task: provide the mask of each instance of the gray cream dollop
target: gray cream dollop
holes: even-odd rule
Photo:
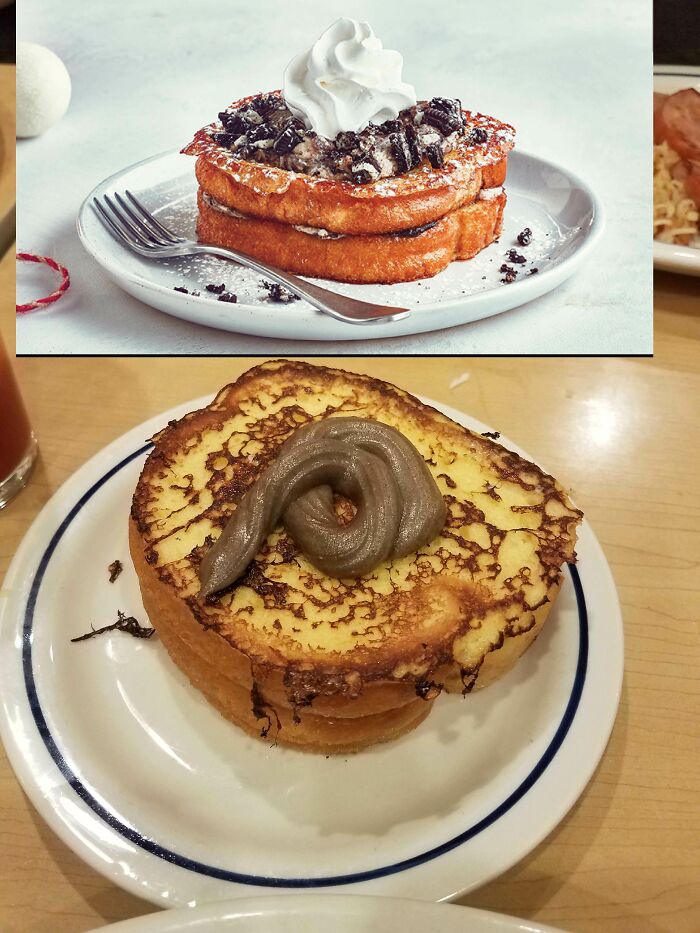
[[[268,535],[281,520],[300,549],[316,567],[331,576],[353,578],[367,574],[386,559],[408,555],[435,538],[444,526],[447,508],[423,457],[401,432],[385,424],[366,418],[328,418],[302,427],[280,447],[279,455],[245,494],[218,539],[205,556],[200,567],[200,595],[207,598],[232,584],[243,574]],[[340,525],[333,510],[333,491],[349,497],[356,506],[356,514],[347,525]]]

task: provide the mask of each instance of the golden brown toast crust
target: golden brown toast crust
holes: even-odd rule
[[[201,241],[240,251],[270,264],[298,274],[353,283],[395,283],[434,276],[454,260],[469,260],[500,235],[506,198],[504,193],[487,200],[478,200],[457,209],[438,220],[434,226],[417,236],[393,236],[389,234],[346,236],[337,239],[325,238],[299,231],[289,225],[252,217],[236,218],[205,203],[200,189],[198,200],[197,234]]]
[[[265,667],[256,668],[254,677],[250,658],[227,642],[216,629],[204,627],[195,619],[186,602],[177,598],[176,592],[151,571],[145,559],[143,544],[135,523],[132,519],[129,524],[129,539],[130,551],[140,582],[144,606],[159,635],[166,629],[200,659],[202,664],[215,668],[227,679],[236,682],[249,692],[255,681],[264,697],[278,709],[282,707],[292,711],[294,705],[280,671]],[[320,695],[314,700],[313,712],[318,715],[342,718],[352,718],[381,713],[416,701],[414,684],[388,682],[369,684],[348,704],[348,692]]]
[[[317,226],[334,232],[358,235],[408,229],[431,221],[472,200],[475,188],[501,186],[505,178],[507,156],[513,145],[513,128],[491,117],[464,111],[470,125],[487,130],[490,141],[481,145],[471,145],[465,140],[447,157],[443,168],[434,170],[426,160],[406,174],[362,185],[330,179],[319,178],[233,157],[231,152],[217,145],[203,127],[181,152],[197,156],[196,175],[201,187],[218,201],[245,214],[296,225]],[[241,107],[253,98],[248,97],[234,103],[231,107]]]
[[[158,633],[173,662],[186,673],[190,681],[224,717],[254,737],[303,751],[327,754],[351,754],[376,744],[393,740],[416,728],[429,714],[432,702],[414,698],[410,704],[378,714],[342,719],[318,716],[303,707],[295,712],[283,706],[276,706],[262,699],[256,703],[251,697],[251,691],[222,676],[218,669],[193,656],[176,636],[166,628]]]
[[[416,686],[447,666],[461,665],[469,676],[508,640],[530,632],[543,620],[559,587],[562,563],[573,560],[576,528],[581,516],[552,476],[488,439],[468,431],[398,388],[372,378],[294,361],[274,361],[257,366],[220,391],[211,405],[167,426],[157,437],[134,494],[132,513],[137,572],[146,593],[149,579],[161,582],[170,600],[161,610],[167,618],[178,604],[190,628],[210,632],[249,661],[255,671],[269,671],[293,698],[310,691],[321,696],[358,697],[367,685],[391,682]],[[292,431],[307,421],[345,413],[376,418],[403,431],[424,456],[449,506],[444,534],[418,554],[380,568],[370,577],[357,581],[335,581],[315,571],[284,532],[273,534],[243,580],[209,605],[197,600],[197,568],[206,547],[206,535],[215,535],[244,493]],[[193,485],[191,462],[196,455],[207,480]]]

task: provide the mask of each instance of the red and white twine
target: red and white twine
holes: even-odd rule
[[[17,314],[23,314],[50,304],[60,299],[70,286],[70,278],[68,270],[63,266],[50,257],[41,256],[30,253],[22,252],[16,252],[16,260],[19,262],[30,262],[44,264],[60,274],[62,278],[61,282],[55,291],[46,296],[24,304],[16,304],[16,310]]]

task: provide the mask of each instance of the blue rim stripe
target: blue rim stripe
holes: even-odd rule
[[[41,585],[49,563],[61,539],[77,515],[97,491],[121,469],[153,447],[149,443],[134,452],[113,467],[89,488],[65,517],[51,539],[39,563],[26,605],[23,633],[22,659],[25,684],[31,711],[42,740],[61,773],[78,796],[108,825],[126,839],[159,858],[190,871],[225,881],[264,887],[312,888],[356,883],[382,877],[412,868],[446,853],[468,841],[493,824],[512,808],[538,780],[555,756],[570,728],[578,708],[586,676],[588,657],[588,619],[584,593],[577,567],[568,565],[576,597],[579,620],[579,649],[572,691],[560,723],[549,745],[531,772],[515,790],[487,816],[448,841],[416,856],[375,869],[342,875],[312,878],[289,878],[258,876],[226,870],[191,859],[165,848],[124,824],[95,799],[72,771],[52,736],[38,699],[32,663],[33,620]]]

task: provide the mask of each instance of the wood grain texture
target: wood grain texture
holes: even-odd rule
[[[14,133],[15,119],[15,66],[10,64],[0,64],[0,252],[6,249],[14,237],[15,189],[15,176],[16,154]]]
[[[700,708],[698,703],[700,518],[698,413],[700,400],[700,313],[691,296],[685,308],[672,301],[658,313],[655,359],[336,359],[328,363],[375,375],[464,410],[497,428],[527,449],[566,484],[596,530],[612,566],[623,606],[626,632],[626,675],[619,717],[604,759],[578,804],[543,844],[502,877],[463,899],[464,903],[540,920],[572,931],[624,933],[690,933],[700,928]],[[182,400],[213,392],[255,362],[247,359],[44,359],[19,359],[17,368],[41,447],[41,461],[29,487],[0,516],[0,574],[5,569],[30,521],[63,480],[102,446],[135,424]],[[44,825],[20,789],[5,758],[0,761],[0,930],[11,932],[72,933],[154,910],[151,905],[123,892],[85,865]],[[7,285],[10,267],[3,261],[0,284]],[[10,326],[6,315],[1,328],[7,340]]]

